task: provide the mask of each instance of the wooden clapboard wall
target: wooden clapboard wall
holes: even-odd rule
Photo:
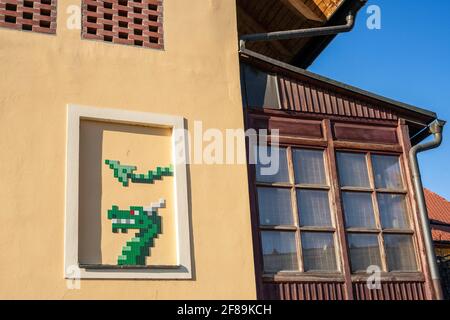
[[[346,247],[345,232],[337,231],[341,244],[342,273],[331,275],[297,273],[293,274],[282,273],[273,275],[264,274],[259,235],[256,190],[256,183],[253,166],[249,165],[250,204],[251,210],[255,260],[255,269],[259,298],[266,299],[301,300],[421,300],[433,298],[431,281],[423,244],[423,238],[417,214],[417,206],[411,178],[412,174],[408,159],[410,147],[410,130],[416,130],[410,123],[430,122],[430,115],[400,108],[386,100],[378,100],[369,94],[365,95],[332,82],[297,74],[292,71],[254,61],[251,67],[242,63],[246,128],[259,129],[267,129],[268,133],[278,130],[280,144],[286,146],[324,149],[327,155],[331,184],[333,209],[337,218],[336,230],[344,230],[335,156],[336,150],[371,152],[399,155],[407,191],[410,202],[412,223],[417,246],[415,250],[420,266],[418,272],[411,273],[383,274],[379,289],[371,290],[367,288],[367,277],[351,273]],[[257,92],[262,89],[266,91],[259,95],[252,95],[245,91],[252,90]]]
[[[349,95],[342,94],[328,90],[323,87],[296,80],[279,75],[278,80],[281,108],[285,110],[334,115],[374,119],[381,119],[396,120],[397,116],[394,112],[380,106],[376,106],[358,99]]]

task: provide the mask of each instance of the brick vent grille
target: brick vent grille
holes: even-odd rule
[[[56,4],[57,0],[0,0],[0,27],[10,28],[18,30],[25,30],[44,33],[56,34]]]
[[[162,0],[83,0],[82,5],[83,20],[82,37],[86,39],[90,39],[101,40],[114,43],[132,45],[143,47],[159,49],[163,49],[164,45],[163,40],[163,19]]]

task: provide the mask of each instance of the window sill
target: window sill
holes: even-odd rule
[[[380,281],[383,282],[409,281],[425,281],[423,274],[420,272],[382,272],[380,275]],[[363,282],[367,281],[369,277],[373,277],[373,273],[372,275],[364,273],[360,273],[362,274],[354,274],[351,276],[352,282]]]
[[[192,275],[189,268],[183,265],[155,266],[123,266],[113,265],[91,264],[80,264],[67,270],[68,272],[65,276],[66,279],[150,279],[192,279]]]
[[[266,282],[344,282],[345,280],[344,275],[340,273],[330,273],[310,272],[312,273],[304,272],[290,272],[286,271],[273,274],[263,274],[263,281]],[[380,282],[397,282],[408,281],[421,282],[425,281],[423,274],[420,272],[394,272],[386,273],[380,273]],[[364,273],[359,274],[352,274],[351,279],[352,282],[366,282],[372,275]]]
[[[290,272],[284,271],[286,272],[281,272],[274,274],[264,274],[262,279],[266,282],[274,282],[279,281],[296,282],[344,282],[344,278],[343,274],[339,273],[312,272]]]
[[[180,265],[170,265],[166,266],[160,265],[150,266],[128,265],[117,265],[95,264],[79,264],[79,267],[83,269],[92,270],[143,270],[164,269],[177,269],[181,267]]]

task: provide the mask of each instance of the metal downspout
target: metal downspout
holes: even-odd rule
[[[420,173],[418,165],[417,154],[420,152],[436,148],[442,143],[442,131],[446,121],[436,120],[429,125],[429,132],[433,135],[434,139],[431,141],[415,145],[410,149],[409,156],[412,169],[412,177],[418,205],[420,219],[423,232],[427,258],[429,266],[434,289],[435,296],[437,300],[443,300],[443,295],[440,280],[439,270],[437,264],[429,221]]]

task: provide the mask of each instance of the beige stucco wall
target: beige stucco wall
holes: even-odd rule
[[[67,103],[178,115],[186,118],[191,132],[194,120],[202,120],[204,128],[243,128],[239,80],[235,10],[235,0],[195,0],[187,1],[165,0],[164,7],[165,51],[160,51],[79,39],[81,30],[67,30],[66,25],[68,4],[80,5],[80,1],[59,0],[58,5],[58,27],[56,36],[0,29],[0,151],[0,215],[0,298],[53,298],[57,299],[88,298],[173,299],[182,298],[255,298],[255,291],[246,169],[245,165],[191,165],[189,169],[190,177],[191,215],[195,279],[174,281],[156,280],[96,280],[82,281],[80,290],[69,290],[63,277],[66,108]]]

